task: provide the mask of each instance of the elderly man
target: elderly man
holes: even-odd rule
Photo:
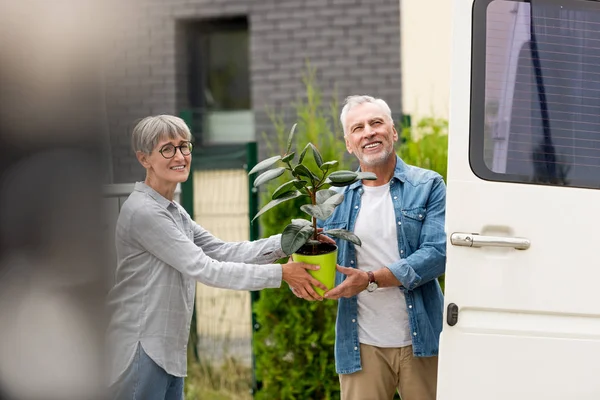
[[[324,224],[325,229],[344,228],[351,230],[361,238],[363,245],[358,247],[339,240],[338,263],[338,271],[335,288],[325,294],[325,298],[339,299],[335,345],[336,369],[339,374],[343,400],[392,399],[397,389],[403,400],[435,400],[437,380],[437,357],[440,332],[442,328],[443,296],[437,279],[445,270],[446,237],[444,228],[445,206],[445,183],[438,173],[408,165],[394,153],[394,144],[398,139],[389,107],[384,100],[366,96],[349,96],[346,101],[340,116],[348,152],[357,157],[361,170],[375,173],[378,180],[358,182],[344,189],[344,201]]]

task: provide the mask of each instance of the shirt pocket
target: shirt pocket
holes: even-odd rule
[[[403,234],[411,249],[411,252],[418,249],[422,226],[427,214],[425,207],[413,207],[415,208],[401,209],[402,217]]]

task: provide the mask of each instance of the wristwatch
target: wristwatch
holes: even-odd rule
[[[375,279],[374,273],[371,271],[367,271],[369,282],[367,288],[366,288],[368,292],[372,292],[376,290],[378,288],[378,284]]]

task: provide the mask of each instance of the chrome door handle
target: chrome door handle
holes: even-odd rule
[[[510,247],[519,250],[525,250],[529,248],[531,243],[529,239],[523,238],[492,236],[486,236],[475,233],[462,233],[452,233],[450,238],[451,240],[451,244],[455,246],[474,247],[492,246],[495,247]]]

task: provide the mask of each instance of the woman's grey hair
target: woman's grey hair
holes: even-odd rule
[[[191,141],[192,137],[190,130],[184,121],[179,117],[168,115],[159,115],[155,116],[149,116],[144,118],[136,124],[133,130],[132,137],[132,147],[135,154],[139,151],[148,154],[152,151],[161,140],[168,139],[174,139],[183,138],[184,140]]]
[[[342,125],[345,137],[347,135],[346,126],[345,120],[349,111],[356,106],[366,103],[372,103],[377,105],[384,111],[385,115],[389,120],[389,122],[393,124],[392,113],[390,108],[386,102],[382,99],[366,95],[353,95],[346,98],[340,116],[340,121]]]

